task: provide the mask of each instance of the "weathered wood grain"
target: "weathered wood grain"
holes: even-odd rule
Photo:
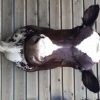
[[[38,81],[38,72],[30,72],[32,73],[28,72],[27,75],[27,100],[38,100],[38,87],[39,89],[38,84],[39,84]],[[37,12],[37,0],[28,0],[27,3],[27,25],[37,25],[37,15],[38,17]]]
[[[15,89],[14,94],[15,92],[14,96],[15,95],[14,99],[17,100],[26,100],[27,96],[27,85],[26,76],[26,72],[23,71],[19,69],[15,66],[15,73],[14,71],[15,74],[15,78],[14,76],[15,82],[15,84],[14,91]],[[26,21],[25,16],[25,12],[26,14],[25,9],[25,0],[15,0],[15,29],[16,29],[20,27],[25,25],[25,19]]]
[[[28,0],[27,3],[27,25],[37,25],[37,0]]]
[[[2,71],[1,73],[2,68],[1,57],[1,53],[0,55],[0,100],[2,99]],[[0,41],[1,39],[1,28],[2,22],[1,22],[2,10],[2,1],[0,0]]]
[[[12,63],[5,59],[3,55],[2,58],[2,63],[1,61],[2,67],[2,71],[1,69],[2,73],[2,76],[1,74],[2,79],[1,83],[2,81],[2,91],[1,89],[2,93],[1,98],[3,100],[13,100],[13,67]],[[12,0],[9,0],[5,1],[7,0],[2,0],[2,27],[1,31],[2,29],[2,34],[1,35],[2,39],[4,39],[8,36],[11,35],[12,29]]]
[[[63,70],[63,97],[66,99],[70,100],[74,100],[74,90],[73,85],[74,87],[74,83],[73,80],[74,82],[73,75],[73,69],[72,68],[64,67]],[[69,28],[72,28],[72,1],[70,0],[62,0],[62,28],[67,28],[65,29]]]
[[[75,85],[74,89],[75,87],[75,100],[84,100],[86,95],[85,94],[85,87],[83,85],[82,80],[81,82],[82,77],[81,76],[81,72],[80,72],[77,70],[75,70],[75,75],[74,73],[75,77],[74,75],[75,81],[74,85],[75,83],[74,87]],[[83,1],[81,0],[73,0],[73,26],[81,25],[82,21],[82,19],[81,19],[83,15]]]

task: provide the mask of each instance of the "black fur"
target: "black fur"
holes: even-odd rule
[[[84,85],[91,91],[95,93],[99,92],[99,83],[97,79],[92,72],[88,71],[82,71],[82,80]]]
[[[84,13],[83,20],[83,25],[90,26],[92,26],[97,18],[98,17],[99,9],[99,5],[94,5],[90,6]]]

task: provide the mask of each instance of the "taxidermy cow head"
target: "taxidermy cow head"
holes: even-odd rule
[[[92,70],[92,66],[96,63],[98,63],[100,59],[100,37],[98,33],[94,31],[92,27],[95,22],[96,18],[97,19],[99,11],[99,5],[92,5],[86,10],[85,11],[82,20],[82,24],[79,26],[75,27],[71,29],[54,30],[54,29],[39,27],[30,25],[19,28],[11,37],[4,42],[5,41],[1,41],[0,44],[0,50],[6,57],[9,60],[16,63],[17,66],[27,71],[31,71],[44,70],[55,68],[60,66],[63,67],[68,66],[72,67],[76,69],[79,69],[82,74],[82,80],[84,85],[91,91],[97,93],[95,92],[99,92],[99,83],[97,79],[94,75]]]

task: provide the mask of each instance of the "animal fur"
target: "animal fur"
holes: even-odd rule
[[[32,71],[45,70],[55,68],[61,66],[61,67],[68,66],[72,67],[79,70],[82,74],[82,80],[84,85],[90,90],[95,93],[99,91],[99,83],[97,79],[94,75],[92,70],[92,66],[96,63],[98,63],[100,59],[100,38],[99,34],[92,29],[92,27],[94,23],[97,18],[99,11],[99,5],[92,5],[86,10],[85,10],[83,18],[82,17],[83,23],[79,26],[75,27],[71,29],[66,29],[58,30],[47,28],[39,27],[30,25],[19,28],[12,36],[5,41],[1,41],[0,44],[0,51],[5,55],[7,59],[15,63],[16,63],[17,66],[26,71]]]

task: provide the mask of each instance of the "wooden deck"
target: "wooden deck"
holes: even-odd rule
[[[27,73],[18,69],[15,65],[5,59],[5,58],[1,53],[0,60],[0,100],[100,100],[99,95],[100,97],[100,93],[96,94],[93,93],[87,90],[83,85],[81,79],[81,73],[78,71],[71,68],[58,68],[50,70],[44,71],[35,72]],[[32,24],[32,25],[36,25],[50,27],[57,29],[64,28],[70,28],[77,25],[80,25],[83,12],[89,5],[97,3],[100,5],[100,0],[0,0],[0,38],[3,39],[7,38],[10,34],[11,35],[14,30],[22,26]],[[99,64],[93,67],[95,74],[98,78],[100,81],[100,69]],[[100,14],[94,28],[100,33]]]

